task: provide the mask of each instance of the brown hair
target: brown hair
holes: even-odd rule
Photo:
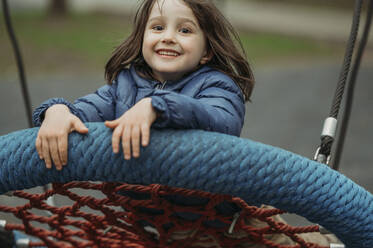
[[[243,92],[246,102],[250,99],[255,80],[251,69],[246,59],[246,55],[238,35],[230,23],[210,0],[183,0],[191,9],[196,17],[202,30],[206,36],[207,52],[213,55],[207,65],[228,75],[233,79]],[[142,55],[142,46],[145,27],[154,3],[158,0],[143,0],[135,15],[133,31],[127,39],[115,49],[105,68],[105,78],[110,85],[122,69],[126,68],[131,64],[135,66],[136,70],[140,73],[147,76],[151,76],[151,69],[145,61]]]

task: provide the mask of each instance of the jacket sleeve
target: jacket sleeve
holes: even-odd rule
[[[38,107],[34,110],[33,115],[33,124],[36,126],[40,126],[44,118],[45,111],[50,107],[56,104],[65,104],[69,109],[71,113],[75,115],[79,118],[84,122],[97,122],[107,120],[113,120],[115,116],[115,97],[116,83],[111,85],[106,85],[100,88],[94,93],[80,98],[76,100],[73,104],[62,98],[52,98],[44,102]]]
[[[219,83],[213,84],[200,91],[198,95],[194,98],[183,94],[164,90],[155,90],[152,96],[152,106],[161,114],[152,126],[161,128],[166,127],[178,128],[199,129],[210,131],[214,131],[239,136],[243,125],[245,111],[245,107],[242,94],[239,88],[232,82],[235,86],[227,88],[219,85]]]

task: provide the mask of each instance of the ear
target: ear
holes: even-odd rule
[[[204,53],[206,54],[201,58],[200,63],[202,65],[203,65],[207,63],[212,59],[213,55],[214,54],[210,51]]]

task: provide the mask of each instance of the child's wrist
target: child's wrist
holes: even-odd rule
[[[46,110],[45,115],[46,116],[47,116],[49,112],[50,113],[58,112],[60,113],[61,111],[65,112],[69,112],[70,114],[70,111],[68,107],[66,105],[62,104],[56,104],[54,105],[53,105]]]
[[[160,113],[153,107],[152,102],[152,98],[150,97],[145,97],[147,98],[142,99],[148,103],[154,118],[154,120],[158,118],[160,115]]]

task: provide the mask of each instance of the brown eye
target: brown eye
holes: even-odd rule
[[[188,34],[186,33],[191,33],[191,30],[187,28],[181,28],[179,31],[182,33]]]
[[[163,28],[161,25],[155,25],[157,26],[153,26],[152,29],[156,31],[160,31],[164,29]]]

